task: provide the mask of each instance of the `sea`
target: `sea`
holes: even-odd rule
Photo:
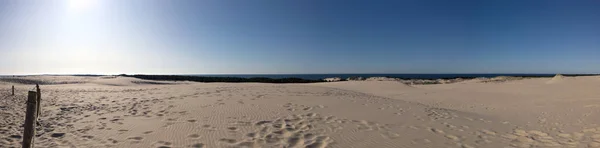
[[[407,79],[440,79],[463,78],[476,78],[480,77],[489,78],[500,76],[508,76],[531,77],[551,77],[557,74],[199,74],[197,75],[187,75],[190,76],[194,76],[217,77],[239,77],[244,78],[263,77],[276,79],[285,78],[298,78],[312,80],[317,80],[326,78],[337,77],[344,79],[352,77],[361,77],[365,78],[372,77],[385,77]]]

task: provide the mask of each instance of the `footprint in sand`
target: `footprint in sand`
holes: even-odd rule
[[[306,107],[302,110],[307,111],[309,111],[313,109],[313,107]]]
[[[81,137],[83,138],[90,139],[94,138],[94,136],[86,135]]]
[[[313,126],[312,124],[316,122],[325,122],[323,119],[327,118],[314,113],[310,113],[308,114],[301,114],[288,117],[284,119],[278,119],[271,121],[261,121],[255,122],[255,126],[263,127],[254,132],[247,133],[245,138],[240,141],[233,139],[222,138],[220,141],[233,147],[326,147],[329,143],[334,142],[327,136],[313,133],[311,130]],[[334,121],[334,118],[330,119]]]
[[[439,129],[434,128],[430,128],[430,131],[436,133],[440,134],[444,134],[444,131],[443,131]]]
[[[110,138],[108,139],[106,139],[114,144],[118,143],[120,141],[118,141],[114,139]]]
[[[383,132],[385,133],[381,134],[384,138],[389,139],[395,139],[400,137],[401,136],[397,133],[392,132],[390,131],[386,131],[388,132]]]
[[[453,135],[447,134],[446,133],[445,137],[451,140],[455,141],[459,141],[461,139],[458,137]]]
[[[236,127],[228,127],[227,129],[231,131],[237,131],[239,129]]]
[[[165,127],[165,128],[175,124],[176,123],[169,122],[168,123],[164,123],[166,124],[161,127]]]
[[[202,143],[198,143],[196,144],[190,145],[190,147],[195,148],[203,148],[204,146],[204,144]]]
[[[171,142],[161,141],[156,142],[163,145],[167,145],[168,146],[173,144]]]
[[[260,126],[264,124],[272,123],[272,121],[260,121],[254,124],[257,126]]]
[[[486,134],[486,135],[495,136],[496,134],[496,132],[484,129],[483,129],[481,130],[480,131],[480,132]]]
[[[187,136],[190,138],[198,138],[201,136],[198,134],[192,134]]]
[[[221,142],[228,143],[229,144],[233,144],[237,142],[235,139],[233,139],[223,138],[218,140]]]
[[[127,139],[135,140],[139,141],[143,139],[143,137],[130,137]]]

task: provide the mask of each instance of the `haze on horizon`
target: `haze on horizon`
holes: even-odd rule
[[[25,74],[113,74],[128,73],[163,74],[195,74],[326,73],[600,73],[600,1],[594,0],[522,0],[490,1],[466,0],[453,1],[431,0],[381,1],[287,1],[265,0],[254,1],[236,0],[186,0],[170,1],[148,0],[111,0],[17,1],[0,1],[0,75]]]

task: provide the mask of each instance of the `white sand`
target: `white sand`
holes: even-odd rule
[[[20,79],[42,80],[52,85],[42,85],[42,114],[35,147],[242,147],[374,147],[378,148],[453,147],[600,147],[600,77],[537,78],[485,83],[473,80],[450,84],[424,85],[408,85],[392,81],[356,81],[304,84],[210,83],[149,81],[129,78],[70,77],[37,76]],[[20,146],[25,106],[26,91],[34,86],[12,82],[0,82],[0,129],[0,147]],[[12,84],[18,88],[16,96],[9,96],[9,89]]]

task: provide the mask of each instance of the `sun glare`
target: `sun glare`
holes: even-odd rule
[[[78,11],[82,11],[88,9],[94,5],[96,1],[94,0],[68,0],[69,9],[72,10]]]

